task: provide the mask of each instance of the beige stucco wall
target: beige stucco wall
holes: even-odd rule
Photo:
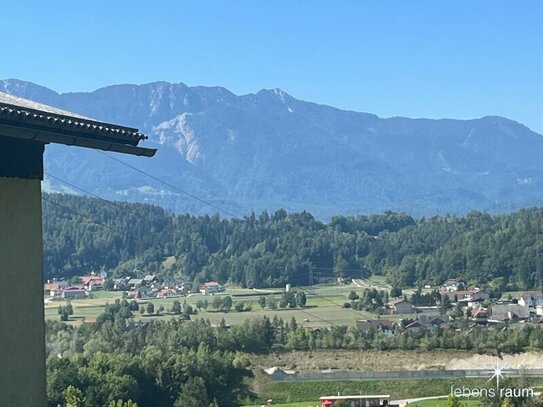
[[[42,233],[40,180],[0,177],[0,406],[12,407],[25,406],[23,407],[45,406],[45,359],[42,260]]]

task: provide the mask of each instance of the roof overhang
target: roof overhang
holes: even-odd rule
[[[7,137],[40,142],[45,144],[54,143],[72,146],[91,148],[140,156],[153,157],[157,150],[153,149],[139,147],[127,144],[115,143],[115,142],[91,138],[65,132],[56,132],[51,130],[27,128],[3,123],[0,119],[0,135]]]
[[[0,93],[0,136],[8,137],[39,142],[44,144],[55,143],[73,146],[84,147],[141,156],[151,157],[156,153],[156,149],[138,147],[139,142],[148,138],[144,134],[140,133],[137,129],[98,121],[72,113],[2,93]]]

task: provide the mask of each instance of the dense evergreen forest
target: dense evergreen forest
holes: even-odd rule
[[[396,287],[437,284],[450,277],[463,277],[470,284],[492,283],[498,289],[528,289],[541,287],[543,270],[543,208],[526,209],[512,214],[493,216],[475,211],[463,217],[449,216],[415,219],[406,214],[389,212],[378,215],[348,217],[336,216],[328,223],[319,222],[309,212],[291,213],[281,210],[271,213],[252,214],[242,219],[229,219],[213,216],[177,215],[155,206],[112,202],[61,194],[44,194],[44,237],[46,278],[82,275],[93,271],[106,270],[116,276],[138,276],[153,271],[163,278],[175,278],[198,282],[211,279],[246,287],[277,287],[285,284],[308,285],[337,277],[356,278],[372,274],[383,275]]]

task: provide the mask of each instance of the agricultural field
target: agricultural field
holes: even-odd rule
[[[193,315],[191,319],[202,318],[208,320],[213,324],[219,324],[223,318],[228,325],[240,324],[249,318],[266,316],[272,318],[276,315],[286,320],[293,318],[307,327],[318,327],[329,326],[333,324],[348,325],[360,319],[374,318],[377,316],[369,312],[353,310],[342,307],[344,303],[349,301],[347,297],[352,290],[360,293],[365,289],[352,284],[345,285],[329,284],[324,284],[307,288],[301,287],[296,289],[306,292],[307,302],[305,307],[301,308],[280,310],[262,309],[258,303],[259,298],[263,296],[267,298],[273,297],[278,299],[283,292],[283,288],[257,290],[259,289],[228,288],[223,292],[214,295],[223,296],[232,296],[233,304],[241,302],[252,307],[251,311],[238,312],[233,309],[227,312],[213,310],[211,306],[214,296],[210,295],[194,294],[179,297],[146,299],[138,300],[139,305],[145,308],[148,302],[152,302],[156,309],[163,305],[165,311],[160,315],[135,314],[136,319],[146,318],[161,319],[167,319],[175,317],[167,312],[172,306],[174,301],[185,302],[195,308],[198,301],[207,300],[209,305],[207,309],[199,309],[197,315]],[[122,292],[98,291],[92,294],[94,298],[78,299],[70,300],[74,310],[74,315],[69,318],[73,322],[91,321],[101,314],[106,304],[122,298]],[[57,309],[59,305],[64,305],[65,301],[55,301],[45,304],[45,318],[50,319],[58,319]],[[375,277],[367,285],[384,287],[385,281]],[[396,320],[399,316],[393,316]]]

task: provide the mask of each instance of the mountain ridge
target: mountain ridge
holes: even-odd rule
[[[543,137],[521,124],[499,116],[487,116],[477,119],[413,119],[402,117],[381,118],[374,114],[349,111],[297,99],[280,89],[270,89],[239,96],[222,87],[189,86],[160,81],[142,85],[112,85],[89,92],[58,93],[30,82],[4,80],[0,82],[0,91],[13,94],[101,120],[139,128],[150,137],[148,144],[159,147],[159,154],[152,160],[123,159],[197,196],[224,204],[227,210],[243,215],[253,210],[285,208],[289,210],[308,209],[323,219],[338,214],[374,213],[389,210],[406,211],[419,216],[443,213],[465,213],[472,209],[502,211],[543,204]],[[178,194],[128,171],[111,165],[108,159],[95,153],[58,146],[49,146],[46,155],[46,167],[55,175],[109,198],[156,203],[178,211],[209,212],[208,208],[181,198]],[[47,183],[54,189],[62,186],[50,179]],[[108,180],[108,170],[116,174],[116,180]],[[78,159],[77,165],[71,164],[68,156]]]

